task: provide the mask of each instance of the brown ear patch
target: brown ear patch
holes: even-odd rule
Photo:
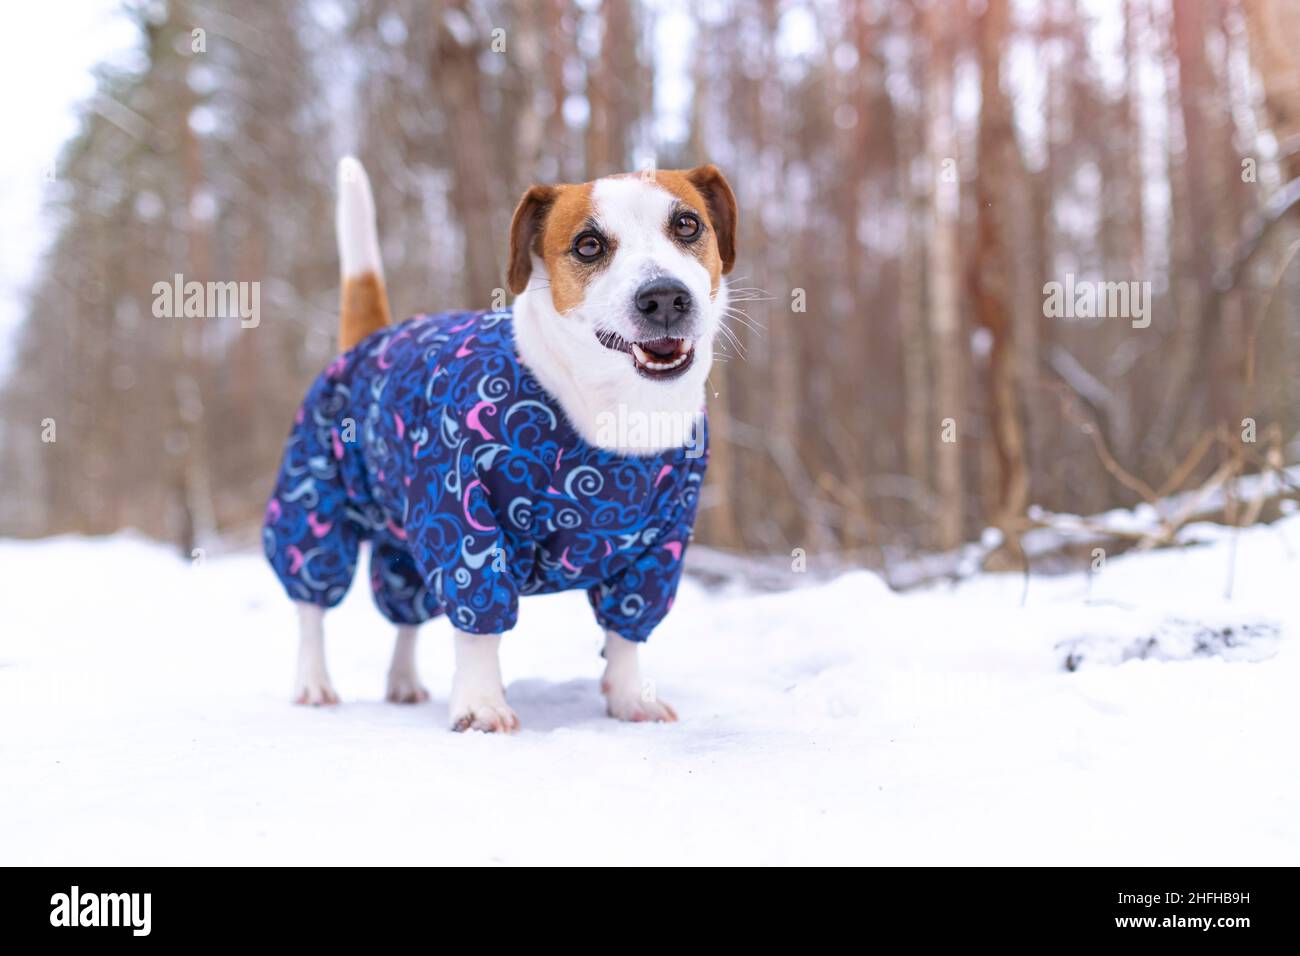
[[[734,266],[736,257],[737,205],[734,193],[724,175],[711,163],[687,171],[685,177],[698,191],[704,199],[717,240],[718,250],[724,274],[729,273]]]
[[[510,233],[507,280],[509,289],[516,296],[526,288],[532,272],[531,254],[542,254],[540,239],[544,231],[548,214],[560,189],[552,186],[533,186],[522,197],[513,215]]]
[[[592,277],[607,265],[614,252],[613,237],[605,237],[610,244],[609,254],[597,263],[589,265],[580,262],[570,254],[574,238],[594,216],[593,195],[594,183],[556,187],[556,195],[550,209],[540,245],[540,252],[549,273],[552,302],[557,311],[564,313],[581,304],[586,295],[586,288]]]
[[[734,194],[722,173],[715,166],[707,165],[688,170],[662,170],[655,173],[655,182],[675,195],[685,204],[706,216],[710,234],[706,242],[689,247],[701,260],[710,273],[713,291],[717,289],[721,275],[729,273],[734,268],[737,209]]]

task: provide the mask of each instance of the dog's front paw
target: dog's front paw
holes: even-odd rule
[[[293,702],[299,705],[319,706],[326,705],[337,705],[340,701],[338,694],[332,686],[327,676],[320,675],[300,679],[294,693]]]
[[[462,693],[453,688],[450,707],[450,726],[453,731],[460,732],[475,730],[490,733],[511,733],[520,729],[520,720],[506,702],[503,689],[495,692]]]
[[[670,704],[644,691],[640,685],[606,681],[602,682],[602,692],[606,695],[608,715],[620,720],[634,722],[676,722],[678,718],[676,711]]]
[[[421,684],[417,674],[403,671],[392,671],[388,674],[386,698],[389,702],[404,704],[415,704],[424,702],[430,699],[430,695],[426,688]]]

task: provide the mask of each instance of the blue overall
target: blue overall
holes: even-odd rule
[[[291,599],[329,607],[341,601],[354,576],[360,541],[372,541],[371,585],[378,608],[393,623],[418,624],[442,612],[463,632],[502,633],[516,625],[519,595],[585,588],[599,625],[632,641],[644,641],[672,606],[707,460],[703,426],[694,449],[683,447],[648,456],[623,455],[591,446],[573,430],[558,405],[521,362],[516,351],[511,314],[507,311],[425,314],[378,332],[335,360],[314,382],[297,414],[262,532],[266,554]]]

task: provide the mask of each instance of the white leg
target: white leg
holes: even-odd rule
[[[419,628],[412,626],[399,626],[392,659],[387,679],[387,700],[396,703],[419,703],[429,700],[429,693],[421,683],[418,675],[415,656],[416,639]]]
[[[452,730],[461,731],[472,729],[487,732],[512,732],[520,727],[518,718],[507,704],[498,659],[500,635],[476,635],[454,630],[455,666],[450,702],[450,722]]]
[[[325,660],[323,624],[325,609],[316,605],[295,601],[298,610],[300,630],[300,638],[296,684],[293,699],[295,703],[315,706],[339,704],[339,698],[328,677]]]
[[[609,716],[628,721],[674,722],[678,719],[674,708],[666,702],[657,698],[652,683],[643,684],[639,671],[637,643],[625,639],[613,632],[607,632],[605,648],[606,669],[601,685],[602,692],[606,695]]]

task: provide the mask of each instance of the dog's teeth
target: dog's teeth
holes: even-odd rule
[[[678,356],[670,362],[663,362],[657,358],[651,358],[650,353],[633,341],[632,346],[632,357],[637,360],[637,364],[651,372],[667,372],[686,363],[692,353],[689,346]]]
[[[689,348],[671,361],[666,362],[651,358],[649,353],[634,343],[632,349],[634,356],[639,364],[648,370],[657,371],[666,371],[680,366],[690,358],[691,352]]]

